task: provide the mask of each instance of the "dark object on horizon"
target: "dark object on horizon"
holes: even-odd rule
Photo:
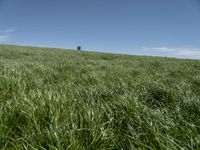
[[[77,50],[81,51],[81,46],[79,46],[78,45]]]

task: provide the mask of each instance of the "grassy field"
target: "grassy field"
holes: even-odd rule
[[[194,60],[183,60],[168,58],[147,57],[84,52],[56,49],[10,46],[0,45],[0,149],[17,149],[45,149],[60,150],[64,149],[75,150],[88,150],[107,149],[111,150],[122,149],[126,150],[133,149],[171,149],[200,149],[200,61]]]

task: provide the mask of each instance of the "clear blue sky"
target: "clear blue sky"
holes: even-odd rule
[[[82,46],[84,49],[118,53],[164,56],[191,58],[200,58],[200,0],[0,0],[0,43],[8,43],[22,45],[44,46],[49,47],[74,48],[78,45]]]

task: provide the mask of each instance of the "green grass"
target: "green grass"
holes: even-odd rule
[[[183,60],[168,58],[145,57],[139,56],[117,55],[101,53],[84,52],[56,49],[11,46],[1,45],[0,48],[0,149],[34,149],[46,149],[59,150],[63,149],[76,150],[88,150],[107,149],[111,150],[122,149],[126,150],[133,149],[171,149],[200,149],[200,61],[194,60]]]

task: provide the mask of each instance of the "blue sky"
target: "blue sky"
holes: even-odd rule
[[[0,43],[7,44],[11,44],[37,46],[68,48],[75,49],[77,45],[81,45],[84,49],[89,50],[138,55],[143,55],[164,56],[184,58],[194,58],[200,59],[200,0],[0,0]]]

